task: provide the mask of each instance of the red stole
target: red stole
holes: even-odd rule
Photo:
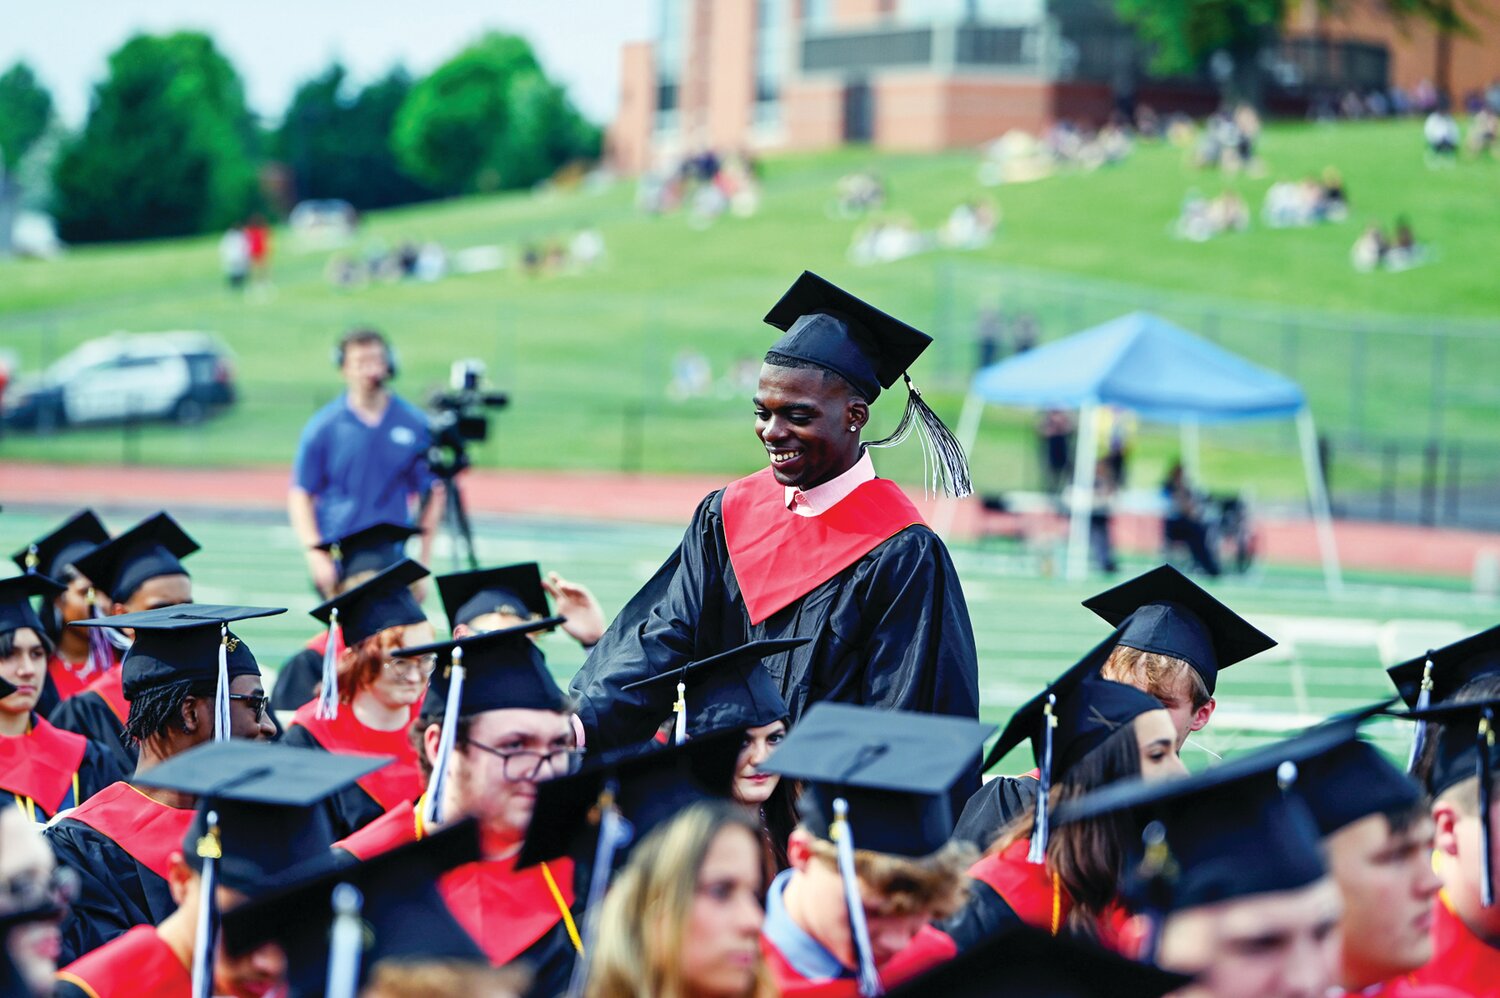
[[[895,483],[881,478],[865,482],[831,508],[814,517],[797,516],[785,506],[785,487],[776,482],[769,467],[732,483],[725,490],[722,506],[725,537],[731,562],[752,625],[758,624],[830,579],[907,526],[924,523],[919,512]]]
[[[1500,995],[1500,948],[1493,947],[1475,935],[1449,907],[1444,894],[1440,893],[1435,903],[1432,936],[1434,945],[1433,958],[1426,964],[1408,976],[1413,983],[1424,985],[1445,985],[1468,995],[1484,997]]]
[[[1046,864],[1034,864],[1028,861],[1029,839],[1022,838],[1012,843],[1000,852],[983,857],[970,868],[968,876],[989,885],[1028,925],[1058,934],[1072,907],[1071,899],[1054,880],[1054,876]]]
[[[455,919],[484,949],[493,965],[502,966],[513,961],[554,927],[563,916],[546,878],[549,871],[566,907],[574,903],[572,884],[574,876],[573,861],[567,857],[517,871],[512,859],[480,861],[459,867],[440,877],[439,890]]]
[[[408,800],[399,804],[371,822],[335,844],[335,848],[343,849],[362,862],[390,850],[416,841],[423,837],[414,802]]]
[[[73,779],[86,752],[88,743],[84,736],[55,728],[38,715],[32,714],[31,731],[24,736],[0,737],[0,788],[23,798],[29,798],[49,816],[56,814],[73,787]]]
[[[192,992],[191,973],[151,925],[140,925],[74,961],[57,973],[58,979],[75,985],[95,998],[123,998],[130,995],[149,995],[153,998],[189,998]]]
[[[60,700],[65,700],[88,688],[89,683],[80,676],[78,671],[87,667],[87,662],[75,665],[54,653],[48,660],[48,676]]]
[[[67,817],[106,835],[137,862],[164,880],[167,876],[170,854],[181,851],[183,839],[195,813],[193,808],[173,808],[157,802],[124,782],[117,782],[100,791],[69,813]]]
[[[112,711],[123,727],[128,717],[129,709],[129,702],[123,695],[121,666],[117,664],[87,686],[86,691],[94,693],[101,698]]]
[[[887,989],[893,987],[957,956],[957,948],[951,938],[931,925],[922,927],[906,948],[878,968],[880,979]],[[858,980],[853,976],[817,981],[804,978],[763,934],[761,940],[763,956],[780,993],[785,996],[797,995],[806,998],[858,998]]]
[[[291,723],[305,728],[320,746],[331,752],[361,755],[392,755],[395,761],[357,780],[358,786],[387,811],[403,802],[416,799],[425,789],[419,769],[415,750],[410,743],[407,725],[392,731],[377,731],[360,722],[349,704],[341,704],[336,720],[319,719],[316,715],[318,702],[315,698],[297,710]],[[416,718],[418,704],[410,707],[410,719]]]

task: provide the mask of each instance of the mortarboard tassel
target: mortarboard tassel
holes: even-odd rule
[[[830,828],[830,834],[836,847],[837,858],[852,933],[859,961],[858,990],[862,998],[882,995],[884,991],[874,960],[862,898],[859,889],[855,860],[855,848],[846,799],[839,797],[833,801],[834,820]]]
[[[467,672],[462,664],[463,650],[460,646],[451,649],[451,657],[448,672],[449,684],[438,750],[425,795],[422,821],[429,827],[437,825],[442,820],[441,803],[446,783],[446,769],[454,748],[462,694]]]
[[[355,998],[358,990],[359,972],[363,946],[364,927],[361,918],[363,899],[361,892],[351,884],[343,883],[336,886],[332,892],[331,901],[334,918],[329,941],[328,972],[324,998]]]
[[[614,858],[619,849],[629,843],[634,833],[633,825],[619,812],[615,802],[619,782],[611,776],[600,794],[596,806],[599,831],[588,890],[583,931],[583,948],[574,964],[567,993],[570,998],[582,998],[587,983],[588,971],[587,955],[592,951],[597,931],[599,914],[610,879]]]
[[[1492,836],[1491,821],[1491,782],[1493,771],[1491,756],[1495,742],[1494,715],[1493,708],[1485,707],[1479,723],[1477,737],[1478,758],[1477,763],[1480,824],[1480,844],[1479,848],[1481,905],[1486,908],[1494,904],[1494,890],[1491,845]]]
[[[1027,859],[1034,864],[1045,863],[1049,832],[1049,812],[1054,743],[1054,733],[1057,723],[1055,712],[1056,694],[1049,694],[1044,710],[1043,727],[1043,744],[1039,767],[1040,784],[1034,819],[1034,825]]]
[[[114,657],[107,633],[109,629],[100,627],[89,627],[89,651],[84,672],[84,678],[102,674],[113,667]],[[98,606],[96,591],[91,585],[87,594],[90,617],[101,619],[104,615]]]
[[[343,651],[342,630],[338,622],[339,614],[338,607],[333,607],[329,614],[329,628],[323,658],[321,688],[315,713],[316,718],[329,720],[337,719],[339,703],[337,680],[337,667]]]
[[[1166,840],[1166,830],[1160,821],[1151,821],[1142,832],[1144,852],[1138,871],[1142,883],[1143,895],[1141,913],[1146,921],[1146,929],[1140,945],[1139,962],[1155,965],[1161,932],[1170,903],[1170,892],[1178,871]]]
[[[227,623],[221,623],[221,641],[218,649],[217,678],[215,701],[215,719],[214,742],[230,740],[231,724],[229,705],[229,679],[227,665],[227,657],[230,638],[228,634]]]
[[[1433,651],[1428,649],[1421,680],[1417,701],[1414,709],[1419,711],[1427,709],[1430,703],[1433,685],[1432,676],[1434,665],[1432,659]],[[1416,722],[1407,769],[1409,776],[1414,770],[1418,760],[1425,746],[1427,734],[1427,721],[1421,720]]]
[[[677,684],[677,699],[673,706],[675,714],[674,737],[674,744],[679,746],[687,742],[687,707],[685,699],[685,683],[680,680]]]
[[[903,375],[908,391],[907,405],[894,431],[887,437],[867,445],[871,447],[895,447],[917,432],[924,458],[924,491],[931,493],[941,492],[955,498],[964,498],[973,492],[966,456],[958,440],[926,402],[908,375]]]
[[[32,543],[28,547],[24,560],[25,575],[33,575],[38,574],[39,568],[39,552],[36,544]]]
[[[216,943],[217,917],[216,903],[217,863],[222,857],[218,816],[216,811],[209,810],[206,815],[206,831],[197,841],[196,850],[202,861],[200,877],[200,900],[194,945],[192,972],[192,998],[211,998],[214,992],[214,970]]]

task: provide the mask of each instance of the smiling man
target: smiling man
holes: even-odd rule
[[[977,667],[972,629],[961,588],[947,549],[896,484],[876,477],[868,448],[899,442],[916,429],[949,491],[966,495],[969,483],[960,448],[913,387],[896,432],[869,445],[862,441],[880,390],[895,385],[930,342],[930,337],[807,272],[765,317],[785,333],[766,356],[754,401],[755,429],[769,466],[708,496],[699,507],[678,549],[616,618],[573,682],[587,736],[611,747],[646,740],[671,710],[670,683],[624,689],[630,684],[758,639],[807,637],[810,643],[765,660],[795,721],[813,703],[826,700],[970,717],[977,717]],[[977,789],[977,755],[974,772],[956,784],[955,794]]]

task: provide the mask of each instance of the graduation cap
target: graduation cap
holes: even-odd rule
[[[1423,711],[1431,704],[1444,702],[1473,680],[1485,676],[1500,673],[1500,625],[1467,637],[1436,650],[1429,650],[1426,654],[1392,666],[1386,670],[1401,698],[1408,707]],[[1409,757],[1408,772],[1413,769],[1426,741],[1427,724],[1418,720]]]
[[[38,574],[27,574],[0,580],[0,633],[11,632],[21,628],[30,628],[40,636],[46,633],[41,620],[31,602],[31,597],[42,596],[47,603],[66,590],[65,586],[44,575]]]
[[[168,513],[161,512],[140,522],[111,540],[105,541],[74,560],[74,567],[97,587],[117,602],[125,602],[144,582],[157,577],[187,573],[180,560],[201,548]]]
[[[1411,778],[1391,764],[1375,747],[1359,739],[1354,739],[1304,764],[1299,773],[1299,785],[1323,836],[1328,836],[1360,819],[1377,814],[1394,814],[1409,810],[1422,801],[1422,790]]]
[[[352,995],[376,963],[384,959],[453,960],[488,965],[482,949],[457,923],[437,889],[436,881],[446,870],[482,859],[477,821],[469,819],[363,862],[322,872],[239,906],[223,917],[225,950],[234,955],[247,953],[270,941],[279,943],[288,957],[288,984],[297,996],[322,995],[330,981],[342,981]]]
[[[337,664],[344,648],[352,646],[388,628],[425,622],[427,617],[408,587],[429,574],[427,569],[411,559],[404,558],[359,585],[326,601],[309,612],[329,627],[323,658],[320,691],[316,712],[320,720],[337,718],[339,703],[337,676]]]
[[[934,482],[958,498],[971,493],[968,468],[961,446],[923,399],[906,372],[932,341],[931,337],[809,271],[805,271],[764,317],[765,322],[785,332],[773,345],[769,353],[807,362],[842,376],[871,404],[877,399],[882,388],[891,388],[899,378],[906,381],[909,402],[896,429],[888,438],[868,446],[891,446],[901,443],[915,429],[921,434],[924,448],[932,462]]]
[[[1155,697],[1133,686],[1100,678],[1099,673],[1121,635],[1119,628],[1013,715],[983,763],[987,771],[1024,740],[1030,739],[1038,766],[1040,782],[1029,857],[1032,863],[1044,863],[1049,831],[1050,788],[1074,765],[1141,714],[1165,709]]]
[[[83,555],[109,540],[107,529],[92,510],[84,509],[51,532],[23,547],[11,557],[24,572],[56,577],[65,568]]]
[[[542,581],[541,571],[537,563],[529,562],[488,569],[436,576],[436,584],[451,628],[470,623],[477,618],[491,613],[506,612],[521,618],[551,616],[551,609]]]
[[[953,959],[946,961],[886,993],[891,998],[989,998],[1000,993],[1011,998],[1158,998],[1192,983],[1193,978],[1129,959],[1092,943],[1066,935],[1056,935],[1024,924],[992,935]]]
[[[405,543],[411,537],[421,533],[420,528],[382,522],[340,537],[327,539],[316,546],[328,553],[334,562],[340,580],[365,572],[380,572],[403,559]]]
[[[463,638],[393,651],[393,657],[413,658],[434,653],[448,662],[431,674],[426,704],[444,704],[442,733],[424,801],[423,820],[431,824],[439,823],[448,762],[453,751],[458,718],[499,709],[525,709],[563,712],[568,702],[547,668],[543,653],[526,635],[557,625],[563,618],[551,618]]]
[[[810,638],[757,640],[623,687],[622,692],[642,687],[662,687],[675,682],[679,697],[675,708],[677,712],[678,742],[714,731],[764,726],[789,717],[790,712],[775,680],[761,663],[766,657],[792,650],[809,642]]]
[[[1083,601],[1083,605],[1122,631],[1117,643],[1126,647],[1177,658],[1187,662],[1200,675],[1210,695],[1215,691],[1218,671],[1274,647],[1276,642],[1170,565],[1163,565]]]

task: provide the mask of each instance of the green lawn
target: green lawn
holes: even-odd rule
[[[349,324],[374,323],[391,333],[400,347],[402,393],[418,397],[443,380],[453,358],[481,356],[516,404],[497,418],[495,440],[478,450],[479,463],[502,466],[742,473],[761,463],[740,390],[677,405],[664,399],[674,356],[688,348],[704,353],[719,378],[735,360],[758,357],[772,334],[758,319],[801,268],[815,269],[940,336],[940,348],[915,371],[945,416],[956,418],[972,312],[1002,266],[1057,272],[1159,291],[1362,314],[1408,315],[1415,326],[1440,317],[1500,317],[1492,250],[1500,218],[1500,163],[1463,163],[1455,171],[1429,172],[1423,163],[1418,122],[1273,127],[1264,138],[1267,177],[1230,179],[1188,170],[1178,149],[1147,145],[1117,168],[988,190],[1003,212],[1002,232],[991,248],[967,254],[935,253],[876,268],[854,268],[844,257],[855,223],[827,218],[834,181],[852,168],[874,164],[889,183],[892,207],[931,229],[957,201],[980,194],[974,153],[898,157],[859,150],[769,160],[762,213],[695,232],[681,215],[650,219],[636,212],[630,183],[604,191],[467,199],[371,215],[366,242],[434,238],[453,248],[553,238],[585,224],[598,225],[608,241],[609,265],[592,275],[529,280],[511,271],[340,294],[322,280],[327,252],[298,253],[284,234],[277,242],[275,297],[260,303],[238,300],[220,288],[214,238],[75,250],[59,263],[0,263],[0,344],[29,368],[86,339],[114,330],[209,329],[235,348],[244,402],[201,429],[82,430],[51,438],[0,440],[0,457],[115,462],[125,460],[193,464],[287,461],[308,413],[337,390],[328,346]],[[1260,228],[1201,244],[1177,242],[1167,232],[1186,189],[1240,189],[1255,209],[1271,180],[1315,173],[1331,163],[1342,169],[1354,206],[1353,219],[1337,227],[1275,231]],[[1205,437],[1205,471],[1216,488],[1256,483],[1263,495],[1297,495],[1301,477],[1288,436],[1279,429]],[[1372,431],[1424,425],[1426,384],[1410,356],[1383,339],[1370,348],[1371,397],[1363,403]],[[1436,250],[1437,261],[1408,274],[1357,275],[1348,267],[1347,248],[1365,219],[1389,224],[1404,212]],[[1031,473],[1030,415],[1011,413],[990,419],[976,458],[982,488],[1019,485]],[[1475,339],[1450,350],[1447,370],[1478,379],[1454,402],[1453,427],[1481,433],[1496,400],[1487,373],[1500,364],[1498,340]],[[1325,424],[1348,419],[1349,357],[1314,340],[1302,343],[1295,366]],[[1250,328],[1225,330],[1226,341],[1276,367],[1284,352]],[[1171,432],[1145,435],[1138,464],[1147,480],[1175,453]],[[1044,291],[1017,298],[1049,317],[1048,336],[1064,331],[1066,296]],[[882,470],[912,480],[915,455],[892,454]],[[877,406],[876,429],[895,419],[896,403]],[[1362,482],[1370,469],[1353,468],[1345,481]],[[945,265],[964,267],[955,287]]]

